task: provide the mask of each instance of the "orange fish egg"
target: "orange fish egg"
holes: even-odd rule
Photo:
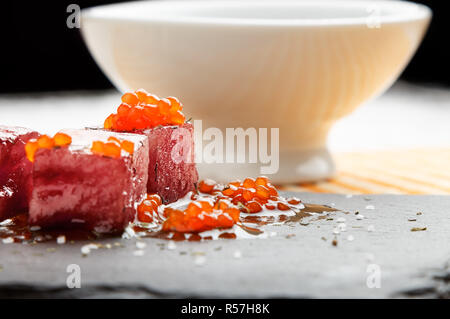
[[[27,142],[25,146],[25,150],[28,161],[34,162],[34,158],[35,154],[38,149],[51,149],[55,147],[64,147],[68,146],[72,143],[72,139],[69,135],[62,133],[56,133],[53,138],[46,135],[42,135],[37,139],[32,139]]]
[[[126,140],[121,140],[111,135],[106,143],[101,141],[94,141],[91,147],[91,151],[93,154],[105,156],[110,157],[117,158],[121,156],[121,151],[123,150],[130,154],[134,154],[134,143]]]
[[[200,232],[217,228],[229,228],[239,221],[240,212],[239,209],[233,207],[229,207],[226,203],[218,199],[214,206],[206,201],[192,201],[184,211],[170,208],[166,208],[164,211],[167,218],[164,222],[162,228],[163,231],[192,232]]]
[[[147,194],[146,198],[139,205],[137,209],[138,215],[137,214],[137,219],[141,222],[145,223],[149,223],[153,222],[153,217],[156,212],[157,212],[158,208],[162,203],[161,197],[159,195],[155,194]]]
[[[117,113],[110,114],[104,121],[104,128],[119,131],[129,131],[152,128],[161,125],[182,125],[185,121],[185,117],[182,111],[182,105],[178,99],[174,97],[170,97],[161,99],[154,95],[150,94],[142,89],[132,92],[127,92],[121,97],[122,102],[117,109]]]

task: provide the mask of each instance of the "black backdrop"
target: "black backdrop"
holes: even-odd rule
[[[76,3],[82,8],[120,1],[114,0],[78,0],[36,1],[2,0],[0,6],[2,30],[0,53],[0,93],[11,92],[45,91],[79,89],[98,89],[111,87],[110,83],[98,68],[90,56],[82,40],[78,29],[70,29],[65,25],[68,14],[66,10],[69,4]],[[445,85],[450,86],[450,80],[450,14],[448,0],[423,0],[418,2],[425,3],[433,9],[434,17],[431,26],[422,46],[402,76],[405,80]]]

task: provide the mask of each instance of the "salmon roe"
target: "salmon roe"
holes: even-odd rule
[[[166,207],[161,214],[165,219],[162,225],[162,230],[166,231],[189,232],[194,233],[209,230],[216,228],[230,228],[239,221],[240,211],[222,199],[216,198],[215,202],[203,200],[192,200],[185,210],[180,210]],[[156,194],[148,194],[147,196],[137,208],[137,220],[144,223],[151,223],[155,221],[160,221],[160,214],[158,214],[158,209],[162,204],[161,198]]]
[[[34,157],[37,150],[42,148],[51,149],[55,147],[64,147],[68,146],[72,143],[72,139],[69,135],[62,133],[56,133],[52,138],[47,135],[43,135],[36,139],[31,139],[26,143],[25,148],[26,155],[29,161],[34,162]]]
[[[294,197],[286,199],[278,194],[277,190],[266,177],[259,177],[255,179],[247,178],[243,181],[236,181],[225,185],[219,184],[209,179],[200,181],[198,185],[198,192],[193,192],[188,198],[189,202],[186,209],[182,210],[163,205],[160,197],[155,194],[148,195],[138,207],[137,217],[138,221],[145,223],[159,222],[162,231],[173,231],[183,233],[196,233],[217,228],[230,228],[240,221],[240,213],[258,213],[264,209],[284,211],[298,209],[297,205],[302,202]]]
[[[162,201],[160,196],[156,194],[147,194],[146,198],[144,199],[137,209],[138,215],[137,213],[137,218],[140,222],[147,223],[153,223],[155,214],[157,214],[158,208],[162,203]]]
[[[297,205],[301,203],[301,201],[294,198],[287,200],[280,196],[279,195],[277,189],[272,185],[267,177],[261,176],[255,179],[251,178],[247,178],[243,181],[238,181],[232,182],[221,189],[219,185],[209,181],[210,182],[201,181],[198,188],[199,192],[207,194],[215,194],[219,193],[226,198],[229,198],[234,205],[240,205],[242,212],[251,213],[257,213],[263,210],[264,207],[269,210],[290,210],[292,205]]]
[[[223,200],[217,199],[215,203],[201,200],[190,202],[188,206],[184,211],[170,208],[165,208],[164,213],[167,218],[164,222],[162,228],[163,231],[191,232],[200,232],[218,228],[230,228],[239,221],[240,210],[230,205]]]
[[[112,136],[108,138],[107,142],[98,141],[94,141],[91,147],[91,151],[93,154],[111,157],[116,158],[120,157],[123,150],[130,154],[134,154],[134,143],[126,140],[121,140]]]
[[[185,121],[185,117],[182,111],[183,106],[177,98],[173,97],[164,98],[160,99],[156,96],[147,92],[143,88],[133,92],[127,92],[122,97],[122,102],[117,109],[117,113],[113,113],[108,116],[104,122],[104,128],[119,131],[131,131],[139,129],[146,129],[155,127],[161,125],[182,125]]]
[[[198,183],[198,189],[201,193],[210,194],[216,193],[218,190],[216,187],[216,182],[212,180],[208,179],[204,180],[203,180]]]

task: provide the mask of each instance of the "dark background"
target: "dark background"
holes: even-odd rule
[[[113,87],[104,76],[90,56],[83,42],[78,29],[69,29],[66,25],[66,20],[69,14],[66,10],[69,4],[76,3],[82,8],[103,4],[124,1],[104,0],[13,1],[4,5],[2,0],[2,32],[0,54],[0,93],[84,89],[100,89]],[[434,15],[430,28],[421,47],[408,67],[403,74],[402,78],[409,81],[450,86],[450,14],[448,0],[434,0],[430,1],[422,0],[417,2],[423,3],[432,8]]]

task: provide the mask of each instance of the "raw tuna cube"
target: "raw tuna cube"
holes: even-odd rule
[[[146,137],[137,134],[117,133],[98,130],[71,130],[67,129],[60,131],[72,137],[72,144],[68,147],[48,149],[38,149],[35,154],[33,173],[33,189],[30,203],[29,220],[30,225],[37,225],[45,227],[74,227],[92,230],[101,233],[117,232],[123,230],[135,218],[135,204],[143,199],[146,193],[146,187],[148,176],[148,142]],[[126,140],[134,143],[134,153],[131,155],[122,150],[120,157],[111,157],[94,154],[90,151],[93,141],[100,141],[107,142],[109,137],[114,137],[120,140]]]
[[[0,221],[12,217],[17,214],[28,210],[28,202],[32,187],[31,175],[32,163],[26,158],[24,146],[29,139],[39,137],[38,133],[22,127],[9,127],[0,125]]]
[[[194,190],[198,179],[198,175],[194,159],[194,148],[193,125],[190,123],[186,123],[181,126],[165,126],[139,131],[136,133],[145,134],[149,140],[149,167],[148,171],[149,175],[147,187],[148,193],[156,193],[160,195],[165,203],[173,202],[184,196],[190,191]]]

